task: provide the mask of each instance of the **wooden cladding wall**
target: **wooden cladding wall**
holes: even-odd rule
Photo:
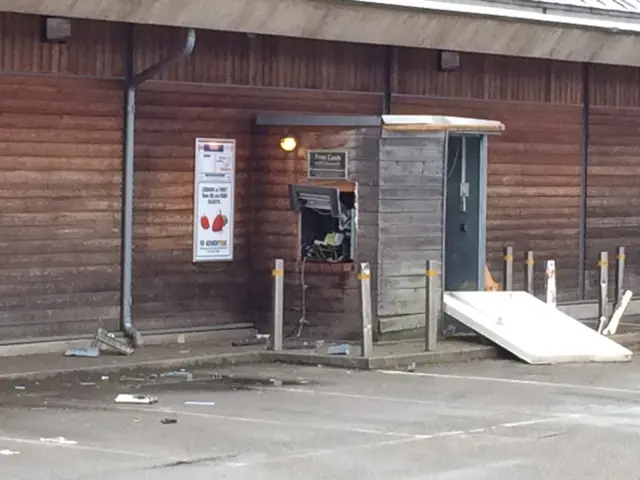
[[[636,293],[640,284],[640,108],[628,109],[605,107],[591,107],[589,119],[589,145],[587,194],[586,285],[587,298],[597,299],[599,290],[597,259],[600,251],[608,251],[610,260],[610,290],[613,292],[615,250],[617,246],[626,246],[627,262],[625,270],[625,286]]]
[[[249,293],[250,286],[269,279],[269,262],[276,258],[285,258],[290,262],[292,249],[283,247],[280,236],[290,234],[291,224],[282,220],[288,216],[286,164],[275,160],[267,165],[256,163],[256,157],[251,154],[251,144],[260,140],[250,138],[254,115],[261,112],[337,112],[359,114],[373,114],[381,103],[378,95],[303,92],[226,87],[214,87],[158,82],[144,87],[139,96],[136,157],[136,191],[134,277],[134,311],[138,327],[143,329],[227,324],[242,319],[249,319],[251,313],[260,310],[263,315],[257,319],[266,327],[267,317],[261,301],[265,299]],[[195,266],[191,262],[193,188],[193,149],[196,136],[235,138],[237,142],[235,241],[235,258],[234,262]],[[255,276],[248,276],[249,254],[252,254]],[[287,272],[295,271],[288,263]],[[259,226],[253,230],[252,222]]]
[[[385,49],[379,46],[253,35],[226,32],[198,31],[196,46],[191,56],[183,59],[174,66],[159,75],[158,80],[203,83],[284,88],[383,92],[385,85]],[[181,48],[185,33],[182,29],[139,26],[136,30],[136,67],[139,72],[168,54]]]
[[[581,107],[572,106],[433,99],[424,97],[396,96],[392,103],[392,114],[416,114],[423,113],[465,116],[503,121],[507,127],[503,134],[489,137],[487,252],[488,263],[494,277],[501,278],[502,247],[513,246],[518,256],[514,269],[514,288],[523,288],[523,251],[532,250],[536,253],[536,268],[537,292],[542,293],[544,261],[552,258],[557,262],[559,301],[577,300],[580,194],[580,155]]]
[[[396,50],[393,75],[394,93],[425,96],[524,102],[564,104],[581,104],[583,96],[583,69],[582,64],[534,59],[464,53],[460,53],[460,69],[453,72],[438,72],[438,52],[433,50],[404,48]]]
[[[105,22],[72,19],[72,36],[67,44],[58,44],[44,43],[40,41],[41,27],[41,17],[0,12],[0,72],[9,73],[48,74],[66,76],[84,76],[106,78],[120,78],[124,76],[124,56],[123,29],[121,25]]]
[[[94,334],[100,321],[106,328],[117,328],[119,315],[120,209],[122,142],[122,87],[115,81],[45,79],[32,77],[0,76],[0,310],[0,338],[4,341],[41,337]]]

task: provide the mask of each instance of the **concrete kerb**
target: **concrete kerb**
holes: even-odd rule
[[[329,367],[359,370],[387,369],[397,367],[405,367],[412,364],[421,365],[429,365],[451,363],[462,363],[485,359],[494,359],[504,356],[504,351],[497,346],[479,345],[456,350],[379,355],[368,358],[359,357],[299,352],[275,352],[259,350],[240,353],[230,353],[174,358],[136,362],[134,357],[129,361],[117,364],[85,366],[70,368],[0,374],[0,381],[35,380],[76,373],[109,373],[141,368],[183,368],[204,365],[208,367],[219,367],[239,364],[262,363],[279,363]],[[618,343],[628,348],[640,346],[640,333],[627,333],[611,337]]]

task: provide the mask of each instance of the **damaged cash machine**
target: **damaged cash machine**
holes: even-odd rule
[[[360,297],[358,271],[361,261],[371,264],[372,309],[375,335],[379,339],[404,330],[419,330],[425,323],[425,260],[436,260],[445,264],[443,273],[462,288],[481,288],[486,243],[484,232],[486,209],[486,133],[504,129],[500,122],[433,116],[349,116],[278,115],[256,117],[252,138],[253,192],[251,263],[258,279],[251,286],[255,311],[269,312],[270,285],[266,273],[275,258],[285,259],[285,335],[337,339],[358,338],[360,329]],[[267,315],[262,319],[255,319],[258,324],[268,324]]]

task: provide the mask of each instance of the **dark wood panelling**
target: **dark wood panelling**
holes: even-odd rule
[[[414,329],[424,325],[426,289],[424,272],[426,260],[443,261],[443,187],[445,132],[424,133],[407,131],[382,131],[379,167],[378,226],[379,230],[378,303],[377,307],[381,333]]]
[[[513,246],[517,255],[514,288],[523,288],[523,251],[534,250],[537,257],[536,275],[537,291],[542,293],[544,261],[552,258],[557,262],[559,299],[563,301],[577,299],[577,283],[580,193],[580,149],[581,107],[456,100],[441,100],[422,97],[394,96],[392,112],[398,114],[431,114],[454,115],[503,121],[507,129],[502,135],[489,137],[487,252],[488,263],[494,277],[500,278],[502,247]]]
[[[0,76],[0,339],[6,340],[94,333],[100,321],[108,328],[116,328],[119,315],[119,275],[122,103],[121,85],[116,81],[44,79],[32,77]]]
[[[266,323],[270,296],[248,298],[250,285],[269,279],[269,262],[278,257],[287,259],[287,271],[292,272],[293,249],[280,236],[291,234],[287,198],[287,166],[280,157],[260,166],[251,152],[252,117],[258,113],[284,111],[314,113],[335,112],[365,114],[377,113],[380,103],[380,95],[354,94],[269,89],[214,87],[160,82],[143,87],[138,100],[136,199],[134,312],[139,328],[178,327],[189,321],[189,326],[222,324],[247,319],[254,301],[255,310],[262,308],[258,321]],[[237,142],[236,224],[235,262],[198,266],[191,265],[193,182],[193,146],[196,136],[235,138]],[[250,241],[251,237],[259,239],[254,251],[256,277],[248,276]],[[251,214],[251,205],[256,205],[262,209]],[[253,220],[259,228],[255,231],[249,226]],[[338,324],[340,315],[335,311],[334,319]]]
[[[640,68],[606,65],[591,65],[589,75],[589,102],[591,106],[604,106],[613,107],[636,108],[640,107],[640,90],[638,86],[640,83]]]
[[[57,44],[41,43],[40,38],[41,17],[0,12],[0,72],[49,74],[67,76],[74,75],[105,78],[122,77],[124,73],[123,60],[124,46],[121,26],[113,23],[72,19],[72,36],[67,44]]]
[[[535,59],[495,56],[467,53],[461,53],[461,67],[455,72],[438,72],[438,52],[433,50],[404,48],[397,50],[397,59],[396,76],[394,92],[402,94],[475,99],[572,104],[580,104],[582,100],[582,69],[581,64]]]
[[[196,46],[192,55],[182,60],[171,68],[161,73],[158,79],[172,81],[285,88],[383,92],[385,83],[385,48],[377,46],[277,37],[210,31],[198,31]],[[141,70],[154,63],[167,54],[182,48],[185,33],[183,29],[140,26],[136,28],[136,69]]]
[[[610,260],[610,284],[613,289],[615,247],[624,245],[627,250],[627,264],[624,278],[628,287],[635,293],[640,285],[640,258],[638,254],[640,247],[640,109],[627,109],[604,107],[592,107],[590,111],[588,180],[586,262],[587,269],[586,282],[586,291],[588,298],[598,298],[598,270],[596,264],[599,251],[608,251]]]

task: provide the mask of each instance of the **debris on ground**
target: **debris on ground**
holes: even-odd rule
[[[26,386],[22,385],[17,385],[13,387],[15,388],[13,389],[18,390],[26,390]]]
[[[173,418],[165,418],[161,420],[161,423],[165,425],[173,424],[177,424],[177,419]]]
[[[416,368],[416,363],[414,362],[407,366],[407,371],[410,372],[415,372]]]
[[[101,380],[103,381],[107,381],[111,378],[109,376],[105,375],[101,377]]]
[[[8,456],[17,455],[21,453],[19,452],[6,449],[2,449],[1,451],[0,449],[0,456]]]
[[[133,377],[121,376],[120,379],[121,381],[126,382],[144,382],[145,380],[145,378],[141,377]]]
[[[270,339],[270,334],[257,334],[253,337],[238,340],[231,342],[231,345],[237,347],[244,346],[267,345]]]
[[[87,357],[94,358],[100,356],[100,351],[98,347],[89,347],[87,348],[74,348],[68,349],[64,352],[64,356],[75,357]]]
[[[179,350],[179,354],[188,354],[192,351],[189,349],[182,349],[184,350]]]
[[[80,385],[83,386],[96,386],[96,383],[94,382],[80,382]]]
[[[179,344],[181,345],[186,343],[186,338],[184,334],[179,334],[177,338],[177,344]]]
[[[40,442],[47,443],[52,443],[62,445],[77,445],[78,442],[70,440],[65,439],[67,438],[61,437],[57,437],[53,438],[40,438]]]
[[[328,347],[327,352],[330,355],[349,355],[350,351],[350,345],[348,344],[342,344],[340,345],[332,345]]]
[[[102,328],[99,328],[95,339],[95,343],[98,343],[106,346],[124,355],[130,355],[134,353],[134,349],[128,344],[126,340],[122,340],[115,337],[115,335]]]
[[[183,404],[190,406],[214,406],[215,404],[215,402],[195,401],[187,401]]]
[[[284,383],[280,380],[276,379],[271,379],[269,380],[272,385],[277,387],[281,387],[283,384]]]
[[[192,381],[193,379],[193,374],[189,372],[183,371],[171,371],[173,372],[168,372],[163,375],[164,376],[168,378],[176,378],[183,379],[187,381]]]
[[[115,399],[115,403],[132,404],[144,404],[148,405],[158,403],[158,398],[153,396],[147,395],[125,394],[119,394]]]

